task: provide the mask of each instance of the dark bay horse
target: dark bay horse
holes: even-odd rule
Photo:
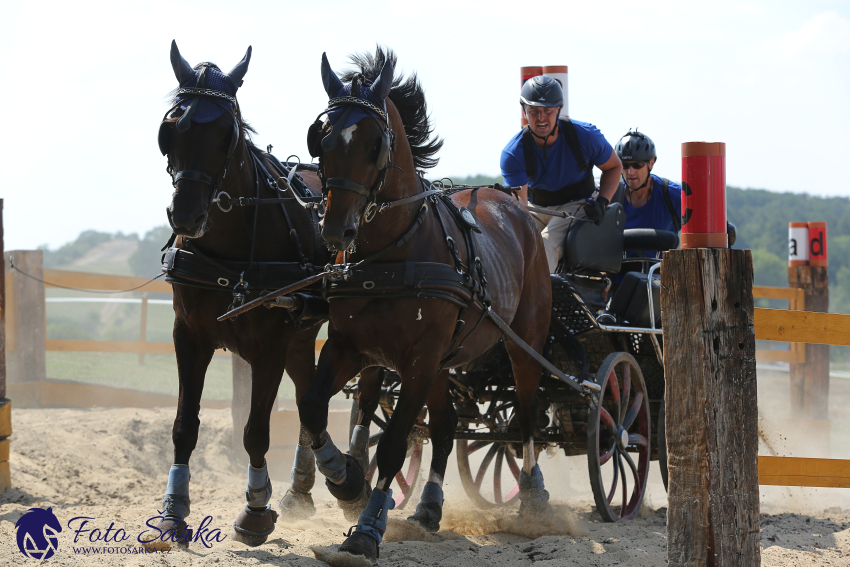
[[[177,243],[165,253],[164,267],[172,284],[175,321],[173,334],[179,374],[179,402],[173,428],[174,458],[163,503],[161,530],[182,533],[189,510],[189,460],[198,438],[200,403],[206,371],[216,348],[228,348],[252,365],[250,414],[244,429],[243,442],[250,459],[245,508],[236,520],[234,537],[252,545],[262,543],[273,529],[277,515],[268,506],[272,490],[264,458],[269,446],[270,413],[285,369],[294,382],[297,398],[303,395],[315,374],[315,339],[327,310],[324,299],[302,295],[298,310],[261,309],[221,324],[215,318],[245,296],[305,278],[328,261],[328,251],[320,243],[312,214],[292,195],[300,185],[309,202],[304,183],[318,190],[321,184],[314,173],[305,172],[289,186],[279,176],[284,173],[274,158],[256,148],[250,139],[251,128],[243,119],[235,95],[248,68],[252,48],[228,74],[209,62],[190,67],[172,42],[171,61],[180,87],[175,92],[173,105],[160,126],[159,142],[175,189],[167,214]],[[303,430],[292,473],[292,487],[280,503],[285,512],[311,514],[314,510],[309,492],[314,482],[315,466],[309,438]],[[265,198],[277,202],[239,206],[239,199]]]
[[[390,483],[404,463],[408,436],[423,406],[427,403],[433,452],[429,476],[413,518],[428,530],[438,530],[443,500],[442,485],[457,419],[448,391],[449,369],[470,362],[490,349],[503,334],[485,313],[490,307],[517,335],[539,353],[544,345],[550,318],[551,286],[543,244],[532,218],[512,195],[486,188],[458,192],[444,200],[429,189],[416,170],[436,165],[434,155],[442,143],[433,138],[422,90],[415,76],[405,80],[393,77],[395,55],[379,48],[375,54],[351,58],[359,70],[337,77],[323,55],[322,78],[330,100],[325,119],[315,122],[307,136],[311,154],[320,157],[319,168],[327,200],[322,230],[324,241],[350,264],[325,289],[330,302],[329,336],[319,358],[316,379],[299,402],[300,419],[309,433],[320,471],[326,476],[328,489],[341,501],[359,496],[364,479],[354,458],[338,450],[326,431],[329,399],[362,369],[379,366],[396,370],[402,381],[399,400],[377,448],[378,479],[367,505],[339,551],[376,559],[392,503]],[[506,341],[516,383],[519,424],[522,432],[524,463],[520,478],[521,515],[551,512],[540,469],[536,466],[533,436],[537,415],[537,388],[542,375],[540,364],[514,342]],[[361,407],[367,408],[362,395],[375,387],[367,381],[361,394]],[[465,222],[479,232],[459,228]]]

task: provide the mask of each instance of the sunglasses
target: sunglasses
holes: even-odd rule
[[[648,162],[646,161],[640,161],[636,162],[623,162],[623,171],[627,170],[630,168],[637,170],[639,170],[646,166]]]

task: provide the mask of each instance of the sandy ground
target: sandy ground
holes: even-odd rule
[[[187,521],[194,528],[210,515],[207,527],[228,538],[205,547],[201,542],[159,556],[126,553],[158,508],[171,462],[170,430],[175,410],[166,408],[152,410],[130,409],[13,409],[12,476],[15,487],[0,495],[0,564],[35,564],[19,552],[15,540],[14,524],[30,507],[52,507],[62,526],[57,554],[46,561],[54,565],[326,565],[314,557],[313,546],[333,546],[342,542],[349,524],[322,485],[314,490],[318,511],[311,520],[287,524],[281,520],[267,543],[253,549],[230,540],[231,524],[244,504],[243,495],[246,477],[242,466],[234,466],[228,453],[232,425],[229,410],[203,410],[200,440],[192,459],[192,512]],[[656,463],[652,463],[651,481],[640,519],[612,525],[600,521],[593,507],[584,457],[543,456],[540,463],[558,512],[557,520],[544,527],[517,523],[516,509],[476,510],[461,488],[453,454],[446,481],[446,507],[441,532],[430,536],[404,521],[411,509],[394,511],[378,565],[408,566],[431,565],[467,567],[488,565],[585,566],[652,566],[666,564],[666,497]],[[762,487],[762,565],[850,565],[850,492],[845,490]],[[87,527],[122,529],[129,539],[121,543],[90,543],[84,533],[74,544],[75,532],[67,527],[70,520],[80,516],[91,518]],[[287,488],[288,470],[272,470],[275,503]],[[107,555],[91,555],[94,546]],[[768,394],[763,407],[771,408]]]

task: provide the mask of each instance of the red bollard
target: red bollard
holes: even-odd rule
[[[681,248],[728,248],[725,184],[725,143],[689,142],[682,144],[682,223]]]
[[[808,245],[809,265],[828,267],[827,241],[827,231],[826,222],[808,222]]]
[[[789,267],[802,266],[809,265],[809,234],[808,223],[804,222],[789,222]]]
[[[521,67],[521,75],[520,90],[525,83],[529,79],[543,74],[543,67],[539,66],[528,66],[524,67]],[[521,110],[521,127],[525,127],[527,125],[527,121],[525,117],[524,111]]]
[[[557,80],[563,89],[564,98],[564,102],[559,115],[561,117],[567,118],[569,116],[568,107],[568,67],[564,65],[559,65],[557,66],[544,66],[542,69],[543,74]]]

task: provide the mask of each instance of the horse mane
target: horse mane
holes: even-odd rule
[[[442,147],[444,141],[435,135],[428,112],[423,89],[414,72],[408,78],[395,74],[389,97],[398,110],[405,128],[405,132],[412,151],[415,167],[419,169],[431,169],[438,164],[439,158],[433,157]],[[377,79],[386,60],[391,60],[395,69],[397,58],[392,50],[377,46],[375,54],[365,53],[356,53],[349,57],[352,64],[358,67],[357,71],[346,71],[340,77],[343,83],[352,82],[359,73],[370,83]]]

